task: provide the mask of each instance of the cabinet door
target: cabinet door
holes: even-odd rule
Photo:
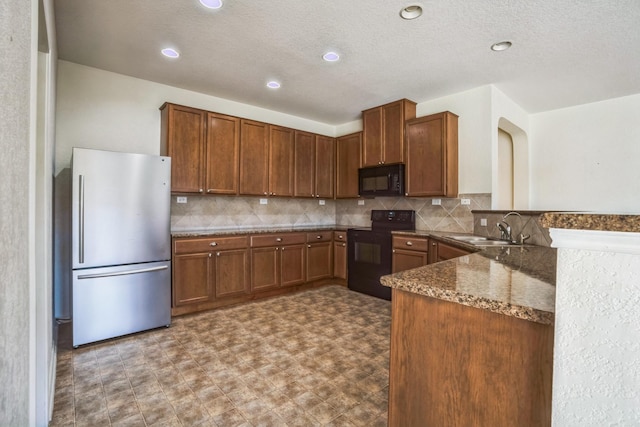
[[[383,127],[382,108],[379,107],[368,110],[362,112],[363,123],[362,163],[362,167],[375,166],[382,164],[383,158],[382,148],[383,134]]]
[[[215,298],[221,298],[240,295],[249,293],[249,268],[248,249],[220,251],[215,253],[213,278],[214,280]]]
[[[314,170],[315,158],[314,160],[315,135],[305,132],[296,131],[295,136],[294,187],[294,196],[299,197],[315,197]]]
[[[204,155],[206,116],[206,111],[170,104],[165,104],[161,109],[161,154],[172,157],[171,168],[171,191],[178,193],[204,193]]]
[[[358,198],[358,168],[360,168],[360,162],[362,133],[359,132],[337,138],[336,143],[336,198]]]
[[[281,271],[280,282],[281,286],[291,286],[301,284],[306,281],[305,272],[305,244],[286,246],[281,248],[280,253],[281,260],[280,263]]]
[[[405,161],[406,165],[406,196],[434,196],[457,197],[458,187],[458,156],[457,115],[447,112],[423,117],[408,121],[406,125],[407,144]]]
[[[428,261],[428,252],[413,251],[401,249],[393,249],[392,258],[392,272],[394,273],[427,265]]]
[[[439,242],[434,240],[430,240],[429,261],[430,264],[433,263],[447,260],[470,254],[472,252]]]
[[[382,107],[383,128],[383,147],[382,164],[402,163],[404,150],[404,113],[403,109],[404,103],[402,100],[394,103],[386,105]]]
[[[307,244],[307,280],[310,281],[333,277],[332,276],[332,263],[333,259],[332,252],[332,242],[322,242],[318,243]]]
[[[293,196],[293,191],[294,152],[294,130],[275,126],[270,126],[269,163],[269,194],[273,196]]]
[[[269,149],[269,124],[245,120],[241,120],[240,145],[240,167],[239,186],[240,194],[247,195],[267,195],[268,189],[268,171]]]
[[[198,253],[196,254],[174,255],[173,264],[173,306],[177,307],[192,304],[210,301],[213,296],[213,291],[210,278],[210,253]]]
[[[334,186],[335,142],[334,138],[318,135],[317,134],[315,148],[315,191],[316,197],[325,198],[333,198],[334,194]]]
[[[207,117],[206,160],[206,192],[212,194],[238,194],[239,145],[240,141],[240,121],[238,118],[211,113],[208,113]]]
[[[334,241],[333,260],[334,265],[333,272],[333,277],[346,280],[347,278],[347,251],[346,242],[339,241],[335,242]]]
[[[251,248],[251,291],[259,291],[268,289],[277,288],[279,284],[278,278],[279,274],[279,267],[278,263],[279,259],[280,248],[276,247],[266,247],[262,248]]]

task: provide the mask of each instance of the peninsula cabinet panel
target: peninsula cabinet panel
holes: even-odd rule
[[[240,119],[234,117],[211,113],[207,113],[206,176],[206,192],[209,194],[238,194],[239,156],[240,132]]]
[[[363,167],[374,166],[385,164],[402,163],[404,159],[404,143],[405,121],[414,118],[416,114],[416,103],[405,98],[388,104],[363,111],[363,127],[362,160]]]
[[[269,173],[268,177],[269,187],[269,195],[276,196],[293,196],[293,190],[294,154],[294,130],[278,126],[270,125],[269,160]]]
[[[335,154],[335,139],[328,136],[316,135],[314,172],[315,178],[315,193],[318,198],[334,198]]]
[[[257,122],[246,120],[241,120],[240,143],[240,167],[239,186],[240,194],[245,195],[268,195],[268,181],[269,153],[269,125],[265,123]]]
[[[444,112],[410,120],[406,124],[406,135],[407,143],[405,160],[406,168],[406,196],[429,196],[458,197],[458,116],[449,112]]]
[[[307,132],[295,131],[295,136],[294,187],[294,196],[299,197],[315,197],[314,167],[315,163],[315,135]]]
[[[389,398],[389,427],[446,426],[458,427],[475,426],[519,426],[546,427],[551,425],[551,406],[553,351],[553,325],[545,325],[477,308],[393,289],[392,305]]]
[[[336,139],[336,198],[357,198],[359,190],[358,187],[358,170],[361,166],[361,156],[362,132],[358,132],[340,137]]]
[[[166,103],[161,106],[161,155],[171,156],[171,191],[175,193],[204,193],[205,168],[205,148],[206,112],[201,110],[172,104]]]
[[[210,301],[213,297],[212,281],[210,279],[210,253],[202,253],[179,255],[174,255],[173,264],[173,306],[176,307]]]

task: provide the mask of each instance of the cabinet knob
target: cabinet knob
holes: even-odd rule
[[[217,243],[216,242],[212,242],[211,241],[210,246],[213,247],[217,246]]]
[[[281,250],[284,251],[285,249],[285,247],[282,247]]]
[[[317,193],[316,198],[319,198],[321,196],[318,194]]]
[[[216,255],[218,258],[220,256],[220,252],[217,252]]]
[[[276,246],[275,251],[279,251],[279,248],[277,247]]]
[[[405,194],[405,196],[408,196],[409,195],[407,191]]]
[[[264,192],[264,195],[267,195],[267,192]]]
[[[207,189],[207,193],[211,193],[213,190],[214,189]]]
[[[210,252],[208,255],[211,259],[212,255]]]
[[[347,244],[343,243],[342,246],[345,247],[346,245]]]
[[[311,248],[311,245],[306,246],[309,248]]]
[[[282,242],[283,239],[279,237],[277,238],[276,239],[277,242]]]
[[[343,235],[339,235],[338,237],[339,239],[343,239],[344,238]]]
[[[396,250],[394,249],[393,248],[392,253],[396,253]]]
[[[321,239],[322,237],[322,235],[318,235],[317,234],[316,239]]]
[[[434,241],[434,243],[432,243],[432,246],[436,246],[437,245]]]
[[[202,188],[198,190],[200,191],[198,192],[203,193],[204,192]]]
[[[407,241],[406,244],[407,246],[411,246],[414,244],[410,241]]]

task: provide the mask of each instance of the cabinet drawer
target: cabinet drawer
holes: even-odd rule
[[[342,242],[346,242],[347,240],[347,235],[346,231],[334,231],[333,233],[333,237],[334,241],[338,242],[338,241]]]
[[[319,232],[315,232],[307,233],[306,238],[306,242],[308,243],[319,242],[324,242],[331,241],[333,238],[333,232],[331,231],[323,231]]]
[[[178,240],[174,240],[174,253],[177,254],[191,253],[206,252],[214,250],[222,250],[246,248],[248,245],[248,240],[247,236],[238,236],[236,237],[212,237],[192,239]]]
[[[428,239],[424,238],[419,238],[404,236],[393,236],[393,249],[409,249],[419,251],[428,251]]]
[[[306,242],[306,235],[303,233],[282,233],[280,234],[256,235],[251,236],[251,247],[263,247],[276,246],[297,244],[301,244]]]

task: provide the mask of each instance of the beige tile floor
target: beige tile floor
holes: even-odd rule
[[[72,350],[68,339],[61,339],[58,352],[57,378],[52,426],[317,426],[387,426],[390,302],[350,291],[342,286],[329,286],[313,290],[189,316],[174,318],[172,326]]]

